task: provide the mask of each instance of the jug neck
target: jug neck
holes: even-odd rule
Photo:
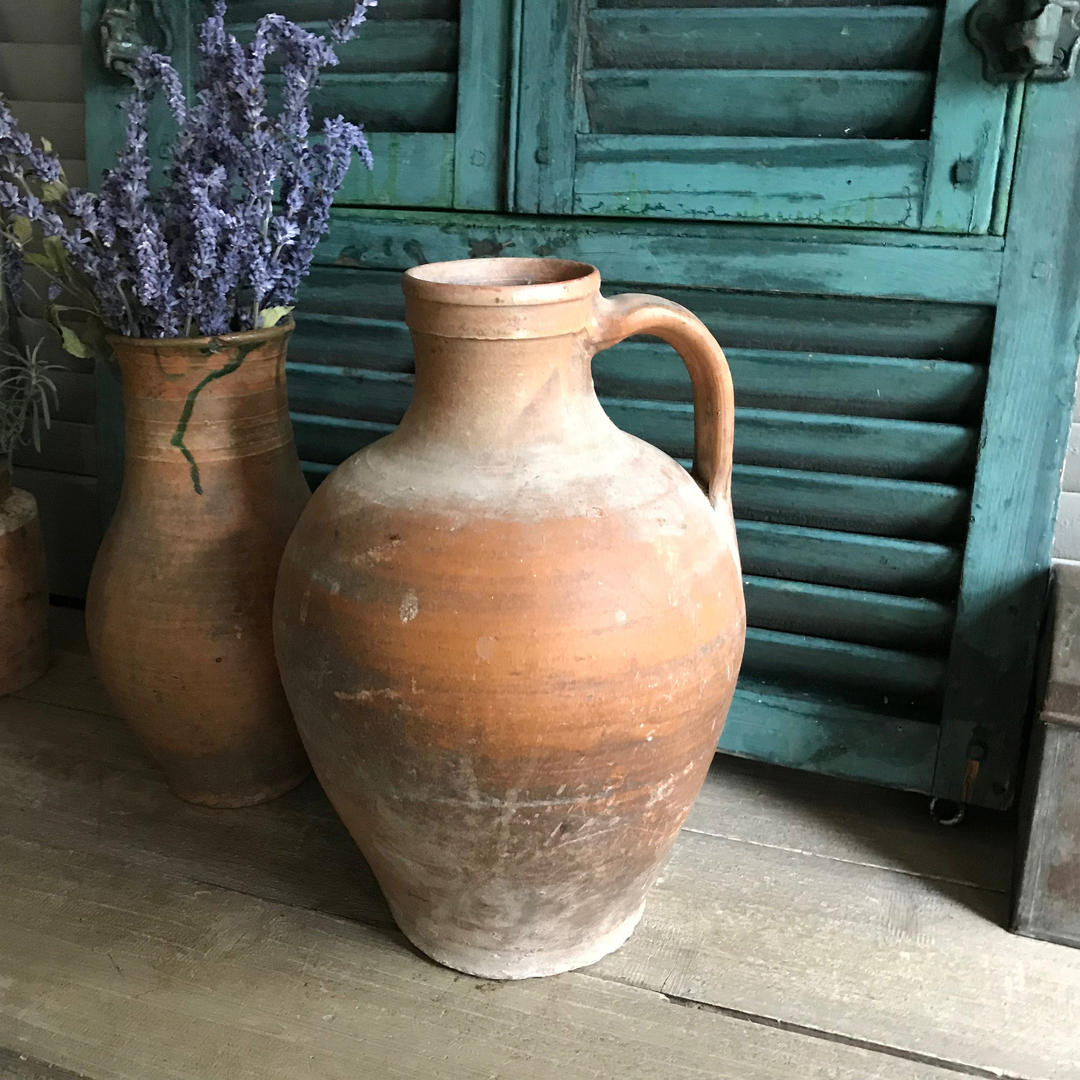
[[[568,445],[589,442],[604,415],[595,394],[590,369],[591,354],[577,335],[540,339],[483,341],[441,338],[413,331],[417,375],[413,401],[401,425],[408,432],[422,435],[443,445],[479,453],[496,453],[523,446]]]
[[[500,455],[526,447],[587,445],[610,427],[593,389],[590,365],[593,348],[588,335],[599,290],[599,272],[585,264],[547,259],[484,259],[416,267],[405,274],[406,317],[414,342],[416,381],[413,401],[401,425],[405,433],[477,456]]]

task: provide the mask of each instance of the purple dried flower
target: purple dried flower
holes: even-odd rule
[[[325,121],[320,135],[312,139],[310,99],[324,70],[338,62],[330,41],[276,14],[261,18],[246,49],[227,29],[225,0],[215,0],[199,31],[200,64],[190,108],[177,73],[168,59],[147,49],[132,66],[133,92],[125,107],[126,142],[98,195],[73,189],[62,197],[59,214],[40,198],[40,187],[21,185],[17,178],[32,175],[37,186],[60,177],[59,159],[32,143],[0,100],[0,173],[12,174],[18,182],[0,181],[0,215],[30,218],[48,236],[59,236],[73,268],[86,278],[106,321],[120,333],[143,336],[169,336],[182,333],[218,334],[252,327],[262,307],[291,306],[327,224],[332,203],[356,152],[369,168],[372,158],[361,128],[338,117]],[[177,129],[162,181],[155,178],[151,159],[149,121],[151,103],[158,94],[165,98]],[[360,0],[346,17],[331,25],[330,37],[339,43],[352,39],[375,0]],[[280,101],[275,111],[268,107],[266,66],[275,55],[279,60]],[[3,269],[12,273],[22,253],[15,250]]]
[[[22,202],[23,196],[19,189],[13,182],[0,180],[0,208],[9,213],[21,216],[29,216],[22,213]]]
[[[0,242],[0,278],[14,301],[18,303],[22,295],[24,284],[24,258],[21,246],[4,237]]]
[[[344,43],[352,39],[359,28],[366,20],[368,10],[377,6],[379,0],[361,0],[356,5],[352,14],[336,22],[331,24],[331,36],[336,42]]]

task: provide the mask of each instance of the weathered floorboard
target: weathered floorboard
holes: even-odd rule
[[[678,1005],[655,993],[581,975],[497,985],[454,974],[415,954],[396,931],[354,923],[147,870],[134,871],[125,861],[4,838],[0,842],[7,877],[0,901],[5,946],[0,956],[5,992],[0,1002],[0,1041],[87,1075],[129,1080],[226,1077],[230,1080],[367,1076],[459,1080],[633,1077],[787,1080],[794,1072],[807,1077],[946,1080],[946,1070]]]
[[[944,828],[930,817],[928,797],[908,792],[875,788],[871,796],[865,785],[831,777],[777,768],[760,762],[721,755],[715,760],[708,779],[686,823],[685,829],[741,842],[793,851],[820,859],[833,859],[960,883],[1007,894],[1011,886],[1014,832],[1010,819],[993,811],[969,810],[961,829]]]
[[[1080,953],[1008,935],[999,925],[1006,912],[1004,836],[989,829],[971,834],[929,825],[914,799],[824,780],[778,774],[747,763],[719,762],[649,902],[643,926],[623,950],[583,974],[515,986],[494,986],[455,976],[415,956],[395,933],[363,863],[314,782],[267,806],[227,815],[174,800],[125,730],[111,716],[39,704],[41,697],[78,699],[69,668],[59,666],[29,693],[0,702],[0,810],[5,887],[0,892],[0,1044],[89,1077],[257,1077],[376,1074],[390,1077],[711,1076],[945,1077],[944,1063],[969,1074],[1064,1080],[1078,1075],[1080,1040],[1070,1019],[1080,1004]],[[76,616],[64,614],[54,632],[63,660],[82,661]],[[655,992],[754,1019],[745,1025],[719,1012],[675,1008]],[[776,1022],[822,1035],[813,1038],[763,1025]]]
[[[986,890],[684,832],[647,904],[645,916],[630,945],[589,969],[591,973],[728,1009],[891,1048],[904,1055],[951,1062],[970,1072],[1045,1080],[1074,1080],[1080,1073],[1080,1038],[1074,1022],[1080,1008],[1080,952],[1013,936],[1004,929],[1008,898]]]

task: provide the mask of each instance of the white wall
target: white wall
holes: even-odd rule
[[[1078,380],[1077,395],[1074,401],[1069,440],[1064,463],[1053,554],[1057,559],[1080,560],[1080,380]]]
[[[62,158],[71,183],[82,186],[86,183],[84,112],[81,68],[80,0],[0,0],[0,89],[19,121],[32,135],[48,137]]]

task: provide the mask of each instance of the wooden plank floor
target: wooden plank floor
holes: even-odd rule
[[[979,813],[954,830],[932,824],[925,799],[726,759],[718,760],[632,939],[622,950],[589,969],[557,978],[508,984],[481,981],[440,968],[416,953],[397,932],[366,867],[313,780],[267,806],[235,811],[204,810],[177,801],[110,711],[90,670],[77,613],[58,612],[55,663],[46,678],[17,697],[0,700],[0,1077],[4,1080],[303,1080],[307,1078],[493,1080],[647,1078],[944,1080],[967,1076],[1057,1080],[1080,1077],[1080,952],[1006,933],[1012,833],[1006,820]]]

